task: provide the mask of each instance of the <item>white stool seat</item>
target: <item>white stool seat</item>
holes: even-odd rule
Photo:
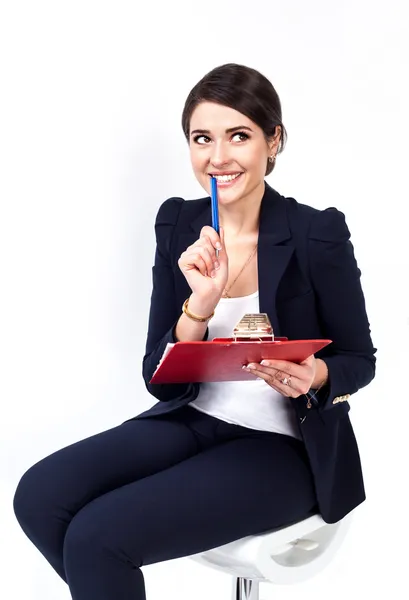
[[[300,522],[278,529],[257,535],[252,535],[205,552],[193,555],[189,557],[202,564],[228,573],[234,577],[236,589],[239,580],[252,580],[240,583],[247,583],[248,590],[244,590],[244,596],[254,598],[258,597],[258,585],[253,585],[253,592],[249,593],[250,583],[264,581],[279,584],[289,584],[301,582],[313,576],[323,569],[331,560],[341,544],[350,525],[351,513],[335,524],[328,524],[318,515],[314,515]],[[234,596],[243,597],[243,591]]]

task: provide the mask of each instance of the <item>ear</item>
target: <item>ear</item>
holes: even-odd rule
[[[281,138],[282,130],[281,126],[277,125],[275,129],[275,131],[274,135],[270,138],[269,143],[270,155],[272,154],[276,155],[278,150]]]

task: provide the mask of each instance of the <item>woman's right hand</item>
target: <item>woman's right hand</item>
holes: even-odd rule
[[[207,226],[202,228],[199,239],[182,253],[178,261],[179,266],[188,283],[197,302],[211,310],[216,306],[221,297],[228,280],[228,259],[224,242],[224,231],[220,227],[220,237],[213,227]],[[219,258],[216,257],[216,249],[219,249]]]

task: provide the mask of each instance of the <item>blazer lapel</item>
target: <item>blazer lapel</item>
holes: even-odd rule
[[[258,247],[258,267],[260,312],[267,313],[272,324],[274,333],[277,337],[281,335],[276,311],[275,302],[278,286],[294,251],[293,247],[281,244],[292,237],[288,224],[286,205],[286,200],[267,184],[265,184],[265,192],[262,199],[260,211],[260,223]],[[192,232],[180,234],[178,246],[178,256],[182,252],[197,239],[203,226],[211,224],[211,207],[209,198],[208,204],[190,224]],[[183,293],[191,291],[186,282],[186,288]]]
[[[294,251],[293,247],[281,244],[292,237],[288,223],[286,204],[286,200],[274,190],[266,184],[265,192],[261,204],[258,253],[258,271],[260,312],[268,314],[276,336],[285,335],[285,332],[281,332],[276,312],[276,295],[279,284]]]

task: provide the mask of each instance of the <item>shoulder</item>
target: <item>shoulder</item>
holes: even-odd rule
[[[186,200],[181,197],[170,197],[161,204],[158,210],[156,218],[156,225],[175,225],[182,218],[188,222],[208,206],[209,201],[208,197],[192,200]]]
[[[292,231],[297,230],[311,240],[316,240],[332,242],[341,242],[350,239],[350,232],[346,223],[345,214],[335,207],[330,207],[323,209],[318,209],[306,204],[301,203],[291,197],[285,198],[290,227]]]

